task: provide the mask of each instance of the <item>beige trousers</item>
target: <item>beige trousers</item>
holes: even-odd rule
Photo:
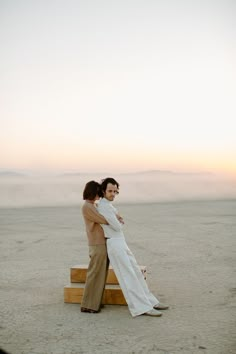
[[[108,261],[107,253],[106,244],[99,245],[89,246],[89,254],[90,260],[87,272],[86,281],[85,287],[81,304],[81,307],[83,307],[97,311],[100,309],[101,304],[106,281],[109,264],[109,259]]]

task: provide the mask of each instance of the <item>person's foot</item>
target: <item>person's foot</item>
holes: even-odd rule
[[[159,303],[153,307],[154,309],[159,310],[165,310],[169,308],[169,306],[165,304],[161,303]]]
[[[154,309],[151,309],[151,310],[143,314],[144,315],[158,317],[162,316],[162,313],[161,312]]]
[[[95,310],[82,307],[81,308],[81,312],[92,313],[99,313],[99,310]]]

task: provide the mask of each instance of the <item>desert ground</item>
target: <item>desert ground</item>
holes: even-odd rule
[[[139,264],[147,266],[147,280],[149,287],[159,300],[169,304],[169,310],[163,311],[163,316],[159,318],[144,316],[132,318],[126,306],[108,305],[98,314],[80,313],[80,305],[64,303],[63,292],[64,286],[68,284],[70,267],[76,264],[88,264],[88,250],[80,206],[1,208],[0,214],[1,236],[1,276],[0,299],[1,308],[0,347],[10,354],[68,354],[99,353],[149,353],[188,354],[192,353],[217,354],[232,354],[236,352],[235,330],[236,326],[236,254],[236,200],[222,200],[208,201],[199,201],[123,204],[116,205],[126,221],[124,229],[128,245],[134,253]]]

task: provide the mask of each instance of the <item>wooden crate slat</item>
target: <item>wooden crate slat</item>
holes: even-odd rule
[[[106,285],[103,297],[103,301],[102,302],[103,304],[116,305],[127,305],[127,304],[122,291],[119,285]],[[64,302],[67,303],[81,303],[83,295],[85,283],[72,283],[64,287]]]
[[[83,265],[76,265],[70,268],[70,279],[71,283],[85,283],[86,281],[87,269],[88,265],[81,264]],[[116,284],[118,285],[119,283],[112,267],[110,265],[108,272],[107,281],[106,279],[106,284]],[[146,266],[140,266],[140,269],[143,274],[145,281],[147,273],[146,270]]]

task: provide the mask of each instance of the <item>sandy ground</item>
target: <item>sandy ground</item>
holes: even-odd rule
[[[169,304],[171,309],[165,311],[160,319],[143,316],[132,318],[126,306],[106,306],[100,314],[90,314],[80,313],[80,304],[64,304],[63,299],[63,288],[69,281],[69,270],[72,265],[88,263],[88,248],[79,206],[20,208],[0,208],[1,263],[0,303],[1,307],[0,346],[11,354],[68,354],[99,353],[166,353],[173,354],[177,353],[236,354],[235,334],[236,330],[236,253],[236,201],[220,201],[171,202],[150,204],[116,204],[126,221],[125,232],[127,241],[139,264],[147,266],[148,283],[151,290],[160,300]]]

